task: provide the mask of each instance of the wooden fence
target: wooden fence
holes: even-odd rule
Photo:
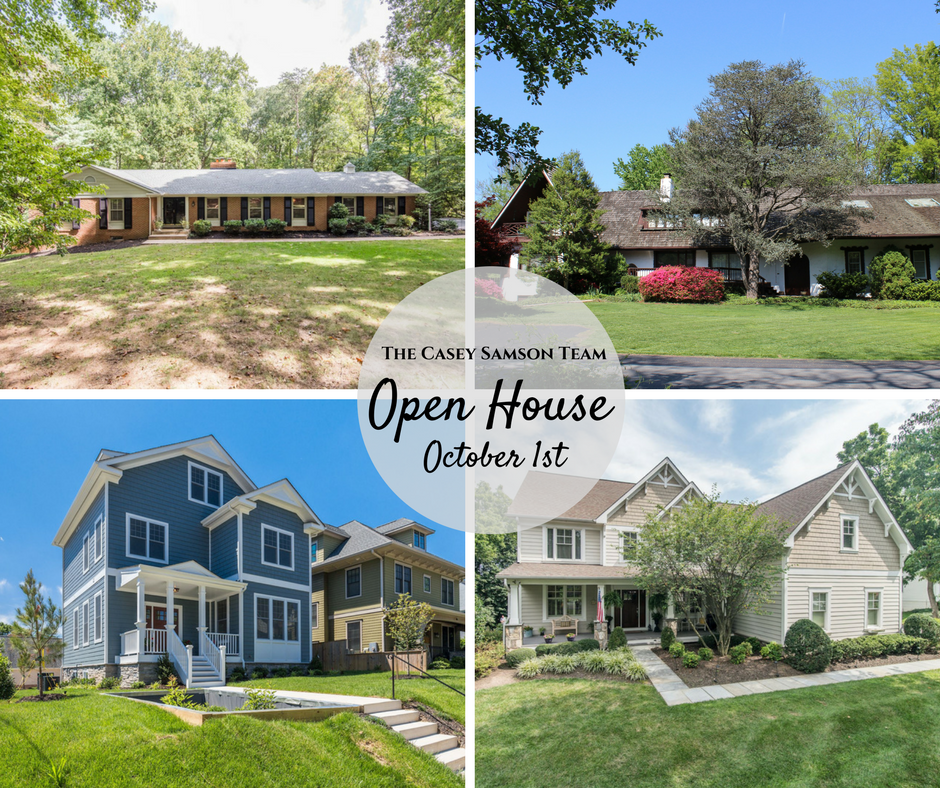
[[[321,659],[325,671],[341,670],[346,671],[387,671],[391,669],[391,652],[348,653],[345,640],[312,644],[312,655]],[[422,670],[427,670],[427,656],[424,650],[396,652],[397,654],[413,666]],[[402,659],[396,659],[398,674],[409,672]]]

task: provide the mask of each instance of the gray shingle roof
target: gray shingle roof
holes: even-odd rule
[[[765,502],[758,507],[758,513],[772,515],[789,525],[788,533],[792,533],[822,500],[829,491],[838,481],[851,463],[847,463],[831,471],[781,494]]]
[[[354,520],[344,524],[338,528],[349,538],[337,547],[333,551],[325,560],[330,560],[369,551],[389,543],[389,538],[379,533],[373,528]]]
[[[544,512],[557,511],[558,506],[553,504],[553,498],[563,490],[565,476],[540,472],[529,472],[507,511],[510,516],[536,516]],[[607,480],[599,480],[579,502],[557,517],[561,519],[595,520],[633,487],[635,483]]]
[[[182,195],[212,194],[258,196],[280,195],[379,196],[426,194],[426,191],[394,172],[321,172],[310,169],[192,169],[185,170],[133,169],[118,169],[100,168],[105,172],[163,194]]]

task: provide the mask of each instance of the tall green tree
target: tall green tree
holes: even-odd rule
[[[876,184],[892,182],[891,133],[891,124],[882,107],[877,88],[873,79],[846,78],[828,81],[820,80],[825,111],[833,125],[834,134],[843,147],[844,154],[853,160],[867,182]]]
[[[620,190],[654,190],[658,188],[663,174],[672,173],[671,146],[664,144],[658,144],[648,148],[641,144],[636,144],[629,152],[626,160],[618,158],[614,165],[614,172],[621,179]]]
[[[22,608],[17,608],[11,635],[11,641],[18,652],[26,651],[38,666],[40,673],[49,660],[61,655],[64,645],[61,635],[61,628],[64,621],[64,612],[42,594],[40,585],[30,569],[20,587],[26,598]],[[43,683],[39,681],[39,698],[44,696]]]
[[[905,579],[908,583],[918,578],[924,580],[927,586],[928,599],[931,609],[933,618],[940,618],[940,611],[934,591],[934,587],[940,580],[940,540],[930,537],[910,555],[904,563]]]
[[[549,85],[554,82],[565,89],[576,76],[587,74],[587,61],[609,49],[631,65],[635,64],[641,49],[661,34],[649,21],[623,23],[598,15],[613,9],[617,0],[572,0],[563,4],[550,0],[512,0],[504,3],[493,0],[476,0],[475,15],[477,38],[475,57],[477,70],[484,58],[491,56],[500,61],[507,59],[514,62],[523,78],[523,95],[530,104],[539,105]],[[513,129],[501,118],[485,112],[478,105],[475,112],[475,135],[476,153],[493,153],[500,169],[512,166],[550,166],[550,161],[540,156],[537,149],[540,130],[527,122]]]
[[[731,64],[723,73],[709,78],[712,93],[696,108],[696,116],[683,128],[670,131],[675,173],[682,186],[669,203],[663,205],[663,211],[695,244],[725,240],[742,259],[742,274],[748,298],[757,299],[760,277],[759,260],[785,261],[801,253],[800,243],[815,241],[829,244],[832,238],[851,234],[860,210],[842,205],[861,178],[854,163],[844,157],[823,107],[819,89],[799,60],[769,67],[756,60]]]
[[[475,588],[477,599],[489,611],[484,626],[494,626],[508,608],[508,591],[504,583],[495,577],[498,572],[517,561],[517,538],[514,522],[506,515],[511,499],[499,485],[495,490],[487,482],[480,482],[477,487],[475,495],[475,524],[476,530],[474,556],[476,581]]]
[[[837,454],[838,461],[843,464],[858,460],[877,487],[883,478],[887,483],[887,478],[891,465],[889,434],[887,430],[875,423],[869,426],[867,432],[862,432],[854,438],[843,443],[843,448]]]
[[[524,232],[530,240],[521,246],[520,259],[536,267],[540,274],[566,287],[576,287],[579,280],[598,284],[605,283],[611,259],[610,248],[599,238],[604,229],[600,220],[603,213],[599,208],[600,194],[579,153],[572,151],[563,155],[551,175],[552,185],[546,189],[543,197],[532,203]]]
[[[772,591],[780,579],[787,527],[774,518],[758,513],[755,505],[746,502],[730,507],[714,494],[708,497],[699,498],[663,517],[651,513],[642,527],[640,540],[625,557],[632,563],[638,585],[652,593],[669,593],[676,609],[690,621],[695,632],[699,635],[696,612],[703,611],[714,618],[714,630],[706,623],[704,628],[716,638],[719,654],[726,655],[730,646],[734,619],[747,611],[760,612],[770,600]]]
[[[895,50],[891,57],[878,64],[876,79],[879,96],[884,110],[894,125],[894,131],[889,150],[894,159],[891,172],[895,180],[906,183],[926,183],[940,181],[940,51],[934,41],[927,44]]]

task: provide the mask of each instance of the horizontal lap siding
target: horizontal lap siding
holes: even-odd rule
[[[356,616],[352,616],[336,619],[330,622],[333,634],[332,640],[346,640],[346,623],[352,621],[362,621],[361,642],[363,648],[367,648],[373,643],[378,643],[382,650],[383,637],[383,615],[377,612]]]
[[[73,620],[77,610],[80,614],[85,601],[89,602],[89,618],[92,614],[91,611],[95,594],[104,590],[104,578],[100,577],[91,587],[81,592],[69,604],[64,606],[64,611],[66,616],[65,633],[65,650],[63,654],[63,665],[67,667],[74,666],[103,664],[106,660],[106,637],[100,642],[94,642],[94,629],[90,627],[89,632],[89,646],[81,645],[75,650],[73,636]],[[83,628],[79,626],[79,643],[83,643]],[[106,635],[106,631],[103,620],[102,625],[102,635]],[[104,595],[102,595],[102,616],[104,613]]]
[[[97,575],[101,574],[105,567],[105,562],[103,558],[96,561],[90,565],[88,572],[84,572],[83,555],[84,537],[93,533],[94,526],[98,518],[104,516],[105,502],[105,493],[103,488],[98,494],[63,549],[63,600],[69,600],[75,592]],[[104,536],[107,548],[108,539],[106,533]]]
[[[127,556],[126,513],[168,523],[169,565],[191,560],[209,568],[209,531],[201,525],[201,520],[214,511],[213,507],[189,501],[189,458],[181,456],[126,470],[119,483],[109,483],[109,566],[123,567],[140,563],[158,565],[162,564]],[[243,492],[229,475],[223,472],[223,503]],[[211,463],[197,462],[197,464],[213,469]]]
[[[538,526],[521,530],[518,535],[518,553],[520,562],[541,562],[543,559],[543,546],[544,532],[542,526]]]
[[[318,619],[317,624],[312,631],[312,640],[315,642],[323,642],[329,639],[329,631],[328,620],[329,612],[327,606],[326,581],[326,574],[321,572],[312,576],[312,585],[311,602],[318,604]]]
[[[537,634],[539,627],[550,628],[550,623],[544,616],[544,585],[522,585],[520,589],[522,605],[522,624],[533,627]],[[583,594],[582,614],[579,618],[578,627],[578,633],[588,633],[592,631],[592,623],[596,616],[596,604],[597,588],[596,584],[586,584]],[[558,585],[585,585],[580,583],[565,583],[559,580]]]
[[[274,582],[281,581],[308,585],[310,579],[309,536],[303,532],[303,522],[296,514],[263,501],[259,501],[255,509],[242,517],[242,535],[244,551],[242,570],[245,573],[263,576]],[[293,569],[262,564],[262,524],[292,533],[293,537]]]
[[[379,572],[380,563],[378,558],[361,563],[361,596],[346,600],[345,574],[345,568],[328,573],[327,584],[327,596],[330,603],[330,614],[343,613],[355,610],[369,609],[380,605],[381,595]]]
[[[587,527],[582,523],[569,523],[556,521],[546,525],[529,528],[521,531],[518,538],[520,562],[541,562],[549,560],[543,558],[547,528],[562,528],[583,531],[582,560],[574,563],[583,563],[601,565],[601,547],[602,531],[596,527]]]
[[[787,627],[791,626],[796,620],[810,617],[810,589],[829,589],[830,621],[830,636],[837,640],[865,635],[866,589],[882,590],[882,624],[885,632],[894,633],[899,631],[900,590],[898,578],[892,578],[837,575],[823,571],[817,576],[794,575],[787,578],[788,601],[787,606]]]
[[[394,584],[395,580],[394,566],[396,562],[406,566],[410,566],[412,571],[412,597],[419,602],[424,602],[436,607],[455,611],[459,611],[459,578],[452,576],[444,575],[442,576],[454,582],[454,602],[452,606],[443,604],[441,600],[441,574],[410,565],[407,561],[396,561],[391,558],[385,558],[385,605],[391,604],[397,597]],[[424,575],[429,575],[431,582],[431,589],[429,593],[424,592]]]
[[[645,523],[647,516],[657,514],[661,508],[672,501],[683,489],[677,485],[665,486],[650,483],[646,486],[646,490],[636,493],[625,505],[621,505],[608,519],[608,527],[606,532],[604,565],[614,565],[623,564],[619,543],[619,531],[614,526],[627,526],[640,529]]]
[[[331,555],[334,550],[346,540],[332,535],[323,534],[316,539],[317,543],[317,556],[316,561],[321,562]]]
[[[310,661],[310,650],[311,636],[309,610],[310,597],[309,593],[290,589],[286,589],[274,583],[270,584],[264,584],[249,582],[243,597],[244,601],[244,658],[246,662],[255,661],[256,610],[255,599],[257,595],[299,601],[299,633],[301,649],[301,661],[305,663]]]
[[[773,641],[782,642],[782,617],[783,613],[782,598],[783,583],[782,578],[775,586],[770,595],[770,602],[759,607],[759,612],[753,610],[747,611],[735,618],[733,628],[736,633],[749,637],[754,637],[767,642]]]
[[[211,565],[209,569],[218,576],[224,578],[233,578],[237,573],[237,516],[233,516],[228,520],[210,531],[211,549]]]

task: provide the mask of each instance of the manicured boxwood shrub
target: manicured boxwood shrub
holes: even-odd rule
[[[697,668],[700,661],[700,657],[692,652],[686,652],[683,658],[683,663],[684,667],[692,669]]]
[[[10,664],[9,660],[4,654],[0,653],[0,700],[9,700],[14,696],[16,689],[12,676]]]
[[[247,680],[247,675],[246,671],[244,667],[240,665],[234,667],[229,675],[229,681],[237,682],[241,682]]]
[[[275,678],[286,678],[290,676],[290,669],[285,667],[277,667],[272,672],[272,676]]]
[[[537,646],[535,650],[537,656],[556,655],[573,655],[581,652],[576,642],[563,642],[556,644],[544,644]]]
[[[225,234],[232,235],[237,235],[242,231],[243,223],[241,220],[228,220],[224,222],[223,229]]]
[[[900,299],[905,297],[905,292],[915,278],[916,272],[912,262],[901,251],[887,251],[875,257],[869,265],[869,271],[871,278],[871,289],[873,297],[885,299]]]
[[[592,639],[584,639],[574,642],[579,652],[591,651],[600,649],[600,644],[596,639],[590,638]]]
[[[683,657],[686,653],[685,647],[682,643],[678,641],[674,641],[669,648],[669,652],[670,656],[678,659]]]
[[[754,637],[748,637],[743,640],[742,643],[746,643],[750,645],[750,649],[748,652],[748,657],[756,653],[759,653],[761,648],[761,641]]]
[[[245,232],[251,235],[260,235],[265,229],[265,220],[256,218],[257,219],[251,219],[245,220],[244,225]]]
[[[660,646],[663,650],[668,651],[676,638],[675,634],[671,627],[663,625],[663,628],[660,641]]]
[[[760,649],[760,654],[763,659],[777,661],[781,661],[783,658],[783,648],[779,643],[772,641]]]
[[[212,226],[210,221],[206,220],[198,220],[193,223],[192,228],[194,235],[201,237],[207,237],[211,232]]]
[[[698,650],[698,654],[699,658],[703,661],[709,661],[713,659],[714,653],[712,649],[705,647],[703,647]]]
[[[287,225],[286,221],[275,218],[270,218],[265,223],[266,228],[274,235],[283,235],[286,229]]]
[[[940,281],[918,281],[911,284],[905,289],[903,297],[905,300],[922,301],[940,301]]]
[[[903,626],[904,634],[913,637],[926,639],[932,642],[940,641],[940,624],[928,614],[924,613],[915,613],[908,616],[905,620]]]
[[[626,635],[622,627],[615,627],[611,633],[608,642],[608,650],[617,650],[627,646],[627,640]]]
[[[514,668],[523,662],[529,659],[534,659],[537,655],[536,650],[527,648],[519,648],[507,652],[505,659],[506,662],[509,667]]]
[[[429,670],[435,670],[448,669],[451,667],[450,662],[446,659],[442,658],[438,658],[431,662],[429,666]]]
[[[816,275],[816,280],[823,288],[819,296],[838,299],[858,299],[871,287],[871,280],[866,274],[828,271],[823,271]]]
[[[251,680],[257,680],[264,679],[268,677],[268,672],[266,668],[257,667],[252,671],[251,676]]]
[[[927,639],[903,634],[885,634],[859,637],[832,642],[832,662],[851,661],[862,659],[876,659],[886,656],[923,653],[931,647],[931,641]]]
[[[729,649],[729,657],[732,664],[742,664],[746,659],[748,655],[748,648],[749,644],[742,643]]]
[[[665,266],[657,269],[641,278],[638,284],[639,291],[645,301],[656,302],[718,303],[724,297],[724,284],[721,272],[714,269],[676,266]]]
[[[350,216],[348,219],[348,227],[350,232],[359,233],[360,231],[364,231],[366,224],[366,220],[364,216]]]
[[[328,226],[331,233],[336,236],[341,236],[346,234],[349,228],[349,212],[347,207],[341,202],[335,202],[330,207],[328,211]]]
[[[822,672],[830,664],[832,648],[829,636],[815,623],[808,619],[801,619],[794,622],[786,633],[784,645],[787,662],[796,669],[806,673]]]
[[[639,293],[639,276],[628,274],[621,277],[621,288],[627,293]]]

